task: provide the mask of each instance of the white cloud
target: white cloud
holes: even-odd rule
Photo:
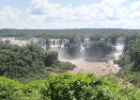
[[[136,2],[131,5],[131,9],[136,10],[134,9],[139,9],[140,7],[140,1],[138,2]]]
[[[127,0],[103,0],[102,3],[103,5],[108,6],[119,6]]]
[[[21,13],[21,11],[20,10],[16,8],[17,9],[14,9],[9,6],[5,6],[1,12],[0,10],[0,23],[4,23],[9,22],[7,21],[11,19],[14,20],[18,20],[18,18]]]
[[[128,13],[127,9],[119,7],[117,6],[119,5],[125,1],[126,0],[103,0],[101,4],[84,5],[80,6],[81,7],[72,8],[69,5],[65,7],[61,7],[61,5],[59,4],[52,4],[47,2],[49,1],[45,0],[32,0],[31,5],[31,9],[30,7],[27,11],[31,14],[33,15],[36,14],[41,16],[42,14],[46,16],[46,18],[53,19],[57,19],[61,20],[59,19],[65,20],[63,19],[71,20],[71,18],[75,20],[78,19],[76,20],[81,19],[83,19],[88,20],[85,18],[89,18],[90,19],[95,17],[99,19],[108,18],[108,17],[112,17],[112,20],[114,16],[116,20],[116,17],[120,17],[119,18],[124,16],[124,15]],[[112,7],[108,6],[111,5],[112,5]],[[116,14],[114,13],[117,12]]]
[[[127,0],[103,0],[99,3],[96,3],[87,5],[83,5],[75,7],[74,8],[72,4],[70,4],[66,6],[62,6],[61,4],[55,3],[50,3],[49,0],[31,0],[30,7],[25,11],[29,14],[28,19],[24,20],[20,21],[18,20],[21,13],[20,9],[9,7],[11,6],[6,6],[1,10],[0,11],[0,23],[1,27],[6,27],[6,26],[10,27],[31,28],[101,28],[99,27],[106,28],[116,27],[129,28],[139,28],[140,26],[139,21],[140,23],[140,10],[139,12],[140,5],[140,1],[138,2],[134,2],[130,7],[130,8],[123,7],[123,3],[129,1]]]
[[[35,15],[42,14],[49,14],[50,13],[56,15],[57,12],[55,11],[59,8],[60,4],[57,3],[53,4],[48,2],[48,0],[32,0],[31,3],[31,7],[28,9],[27,10],[28,13],[35,14]]]
[[[133,21],[135,17],[131,15],[131,20],[130,19],[130,10],[126,8],[121,6],[121,4],[125,2],[127,0],[102,0],[102,2],[95,4],[86,5],[82,5],[78,7],[72,7],[72,5],[71,4],[66,6],[61,6],[61,4],[55,3],[49,3],[48,0],[32,0],[31,5],[31,6],[27,11],[30,15],[27,21],[26,20],[27,25],[29,25],[35,27],[35,24],[37,28],[47,27],[48,28],[71,28],[98,27],[123,27],[127,26],[128,20],[130,24],[131,22],[130,21]],[[136,14],[137,16],[139,15],[137,14]],[[30,25],[31,24],[33,25]]]
[[[90,12],[90,10],[88,6],[89,5],[83,5],[80,7],[78,7],[74,9],[74,15],[77,16],[88,16]]]
[[[136,11],[132,13],[129,17],[129,18],[134,19],[140,19],[140,12]]]

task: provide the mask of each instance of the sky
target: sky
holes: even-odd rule
[[[140,0],[0,0],[0,29],[5,28],[27,29],[52,29],[83,28],[115,28],[136,29],[140,29]]]

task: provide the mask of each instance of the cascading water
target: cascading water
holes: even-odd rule
[[[49,50],[52,51],[57,51],[58,53],[58,57],[59,59],[63,58],[63,54],[64,56],[68,51],[67,47],[63,46],[68,43],[69,43],[69,40],[67,39],[49,39],[49,47],[50,45]]]
[[[89,38],[84,38],[84,43],[86,44],[90,44],[91,42]]]
[[[74,54],[71,52],[76,52],[74,53],[78,55],[75,56],[79,59],[85,60],[85,58],[89,57],[91,52],[90,49],[88,49],[91,42],[89,38],[84,38],[84,42],[79,43],[78,45],[80,45],[80,50],[75,49],[75,51],[71,51],[74,49],[70,49],[68,50],[69,47],[65,45],[70,42],[69,41],[68,39],[49,39],[49,50],[52,51],[57,51],[58,53],[58,58],[61,59],[65,59],[71,57],[71,54]],[[125,39],[121,38],[118,38],[116,41],[116,45],[114,47],[115,49],[113,53],[112,53],[114,57],[116,60],[120,58],[119,57],[123,52],[124,47],[125,43]],[[108,38],[106,42],[105,38],[101,38],[100,41],[104,42],[109,45],[113,46],[113,44],[111,38]]]
[[[113,45],[112,44],[110,37],[107,41],[108,46],[109,45]]]
[[[115,48],[115,52],[113,54],[115,58],[115,60],[118,60],[120,55],[122,55],[125,43],[124,41],[126,41],[124,39],[120,38],[119,37],[116,41],[116,45],[114,46]]]
[[[80,54],[80,59],[85,60],[85,46],[84,48],[82,44],[80,47],[80,52],[81,56]]]

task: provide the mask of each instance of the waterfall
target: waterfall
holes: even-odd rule
[[[116,45],[114,46],[115,48],[115,52],[113,54],[116,60],[118,60],[120,55],[122,55],[125,43],[124,41],[126,41],[122,38],[118,38],[116,41]]]
[[[81,53],[80,59],[83,59],[84,61],[85,57],[85,46],[84,48],[82,44],[80,47],[80,55]]]
[[[59,59],[63,58],[64,55],[68,52],[68,48],[64,46],[66,45],[65,44],[69,43],[69,40],[67,39],[49,39],[49,50],[52,51],[57,51],[58,53],[58,57]]]
[[[84,38],[84,43],[86,44],[90,44],[91,42],[89,38]]]
[[[107,44],[110,45],[112,44],[112,42],[110,38],[108,39],[107,40]]]

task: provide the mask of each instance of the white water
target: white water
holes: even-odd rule
[[[80,54],[80,59],[85,60],[85,46],[84,48],[82,44],[80,47],[80,52],[81,56]]]
[[[64,45],[70,42],[69,41],[68,39],[49,39],[49,47],[50,45],[49,50],[52,51],[57,51],[59,55],[58,56],[59,60],[61,58],[65,59],[64,55],[65,56],[68,55],[68,47]],[[115,50],[113,53],[112,53],[115,59],[115,60],[119,59],[119,56],[122,55],[125,43],[124,41],[126,40],[122,38],[118,38],[116,41],[116,45],[114,46]],[[84,43],[82,44],[81,42],[80,47],[80,53],[78,55],[80,56],[76,56],[79,58],[77,59],[85,60],[86,55],[85,51],[86,52],[85,50],[88,46],[90,43],[91,42],[89,38],[84,38]],[[112,44],[110,37],[107,41],[108,46],[109,45],[113,45]],[[103,42],[105,42],[105,39],[103,38],[99,39]],[[83,46],[83,44],[86,45],[86,48],[85,46]]]
[[[116,45],[114,46],[115,48],[115,52],[113,54],[115,58],[115,60],[118,60],[120,55],[122,55],[125,43],[124,41],[126,41],[124,39],[120,38],[118,38],[116,42]]]
[[[84,43],[86,44],[90,44],[91,42],[89,38],[84,38]]]
[[[49,50],[52,51],[57,51],[58,53],[58,59],[63,59],[64,57],[63,56],[68,53],[68,48],[64,46],[65,44],[69,43],[69,40],[67,39],[49,39],[49,47],[50,45]]]

